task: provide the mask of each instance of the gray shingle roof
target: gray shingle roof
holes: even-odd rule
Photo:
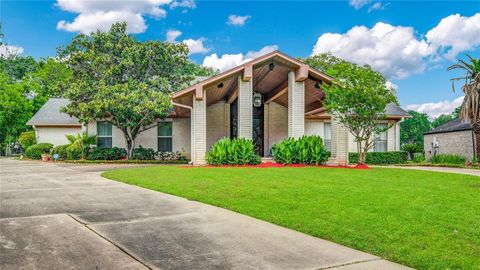
[[[27,125],[31,125],[40,126],[44,125],[59,126],[76,126],[81,125],[77,118],[68,116],[68,114],[60,112],[61,107],[67,106],[69,103],[69,99],[57,98],[50,98],[37,112],[27,123]]]
[[[442,125],[436,128],[425,133],[424,132],[425,135],[430,134],[434,134],[452,132],[468,130],[472,130],[471,124],[468,120],[468,122],[463,122],[458,118],[454,120],[453,120]]]
[[[395,116],[410,117],[410,115],[403,109],[397,105],[393,103],[388,103],[385,109],[385,113],[389,116]]]

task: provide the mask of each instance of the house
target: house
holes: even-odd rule
[[[212,77],[197,82],[187,88],[175,93],[172,97],[174,108],[166,120],[159,124],[157,129],[151,129],[140,134],[135,144],[161,151],[179,151],[192,160],[194,164],[205,164],[205,154],[215,142],[224,137],[244,137],[253,139],[259,155],[266,157],[270,155],[271,147],[285,138],[316,134],[323,138],[326,146],[331,152],[330,164],[347,164],[348,152],[356,152],[356,146],[350,133],[333,117],[326,112],[323,106],[324,93],[322,89],[322,84],[331,82],[331,78],[296,59],[286,55],[277,50]],[[389,104],[386,109],[387,119],[378,125],[393,126],[375,138],[373,151],[400,151],[400,123],[405,118],[410,117],[404,110],[394,104]],[[107,121],[93,121],[82,128],[98,136],[98,145],[104,147],[125,147],[125,143],[121,132]],[[40,126],[34,121],[30,121],[37,131],[38,142],[53,140],[51,136],[45,136],[44,126]],[[56,110],[61,115],[58,108],[44,108],[49,111]],[[64,136],[58,129],[57,136]],[[50,101],[43,107],[52,105]]]
[[[463,122],[457,118],[438,127],[428,132],[424,133],[424,143],[425,157],[428,161],[434,154],[454,154],[462,156],[466,158],[470,162],[475,155],[475,137],[470,122]]]

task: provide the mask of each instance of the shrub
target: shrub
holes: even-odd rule
[[[36,144],[36,135],[35,131],[25,131],[27,132],[22,132],[19,136],[18,141],[24,149],[26,149],[31,146],[35,144]]]
[[[425,157],[423,153],[414,153],[413,160],[413,162],[418,163],[423,163],[425,161]]]
[[[414,143],[407,143],[409,144],[405,144],[402,146],[402,150],[407,152],[409,153],[409,157],[412,161],[414,157],[414,154],[418,152],[423,151],[420,146]]]
[[[438,154],[431,157],[431,163],[438,164],[451,164],[464,165],[466,161],[465,157],[453,154]]]
[[[53,146],[52,144],[48,143],[38,143],[40,144],[35,144],[27,148],[25,152],[25,156],[31,159],[37,159],[37,160],[41,159],[43,154],[47,154]]]
[[[89,150],[87,157],[88,160],[117,160],[122,159],[126,157],[126,150],[122,148],[115,147],[111,148],[103,148],[97,147]]]
[[[404,151],[392,151],[390,152],[368,152],[366,156],[366,163],[369,164],[376,164],[380,165],[385,164],[399,164],[406,163],[408,160],[408,153]],[[358,163],[358,154],[356,153],[349,153],[349,162],[352,163]]]
[[[137,160],[154,160],[155,158],[155,152],[153,149],[149,148],[144,148],[141,146],[138,147],[140,148],[135,148],[132,153],[132,159]]]
[[[169,160],[186,160],[186,157],[182,155],[182,153],[178,151],[174,152],[166,152],[158,151],[155,155],[157,159],[166,161]]]
[[[316,165],[324,163],[328,158],[328,153],[324,147],[322,138],[318,136],[312,135],[314,136],[303,136],[297,139],[293,138],[289,138],[284,140],[277,144],[273,145],[272,150],[273,157],[275,161],[280,163],[287,164],[291,164],[295,163],[302,164],[316,164]]]
[[[206,159],[209,165],[242,165],[249,164],[253,165],[261,163],[261,158],[256,153],[253,142],[252,140],[243,138],[236,138],[232,139],[228,138],[223,138],[213,145],[210,150],[206,155]]]
[[[50,150],[50,154],[53,156],[54,154],[58,154],[59,155],[58,159],[61,160],[66,160],[67,158],[67,148],[70,146],[68,145],[59,145],[54,147]]]

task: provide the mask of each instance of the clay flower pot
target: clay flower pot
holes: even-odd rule
[[[50,160],[50,156],[47,154],[42,154],[42,161],[45,162],[49,161]]]

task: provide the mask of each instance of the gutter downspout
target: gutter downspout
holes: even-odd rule
[[[193,107],[186,105],[178,103],[177,103],[172,100],[172,102],[171,100],[172,105],[188,109],[189,110],[190,110],[191,117],[190,122],[191,120],[191,160],[189,163],[189,164],[193,164],[195,150],[194,152],[194,131],[193,112]]]

